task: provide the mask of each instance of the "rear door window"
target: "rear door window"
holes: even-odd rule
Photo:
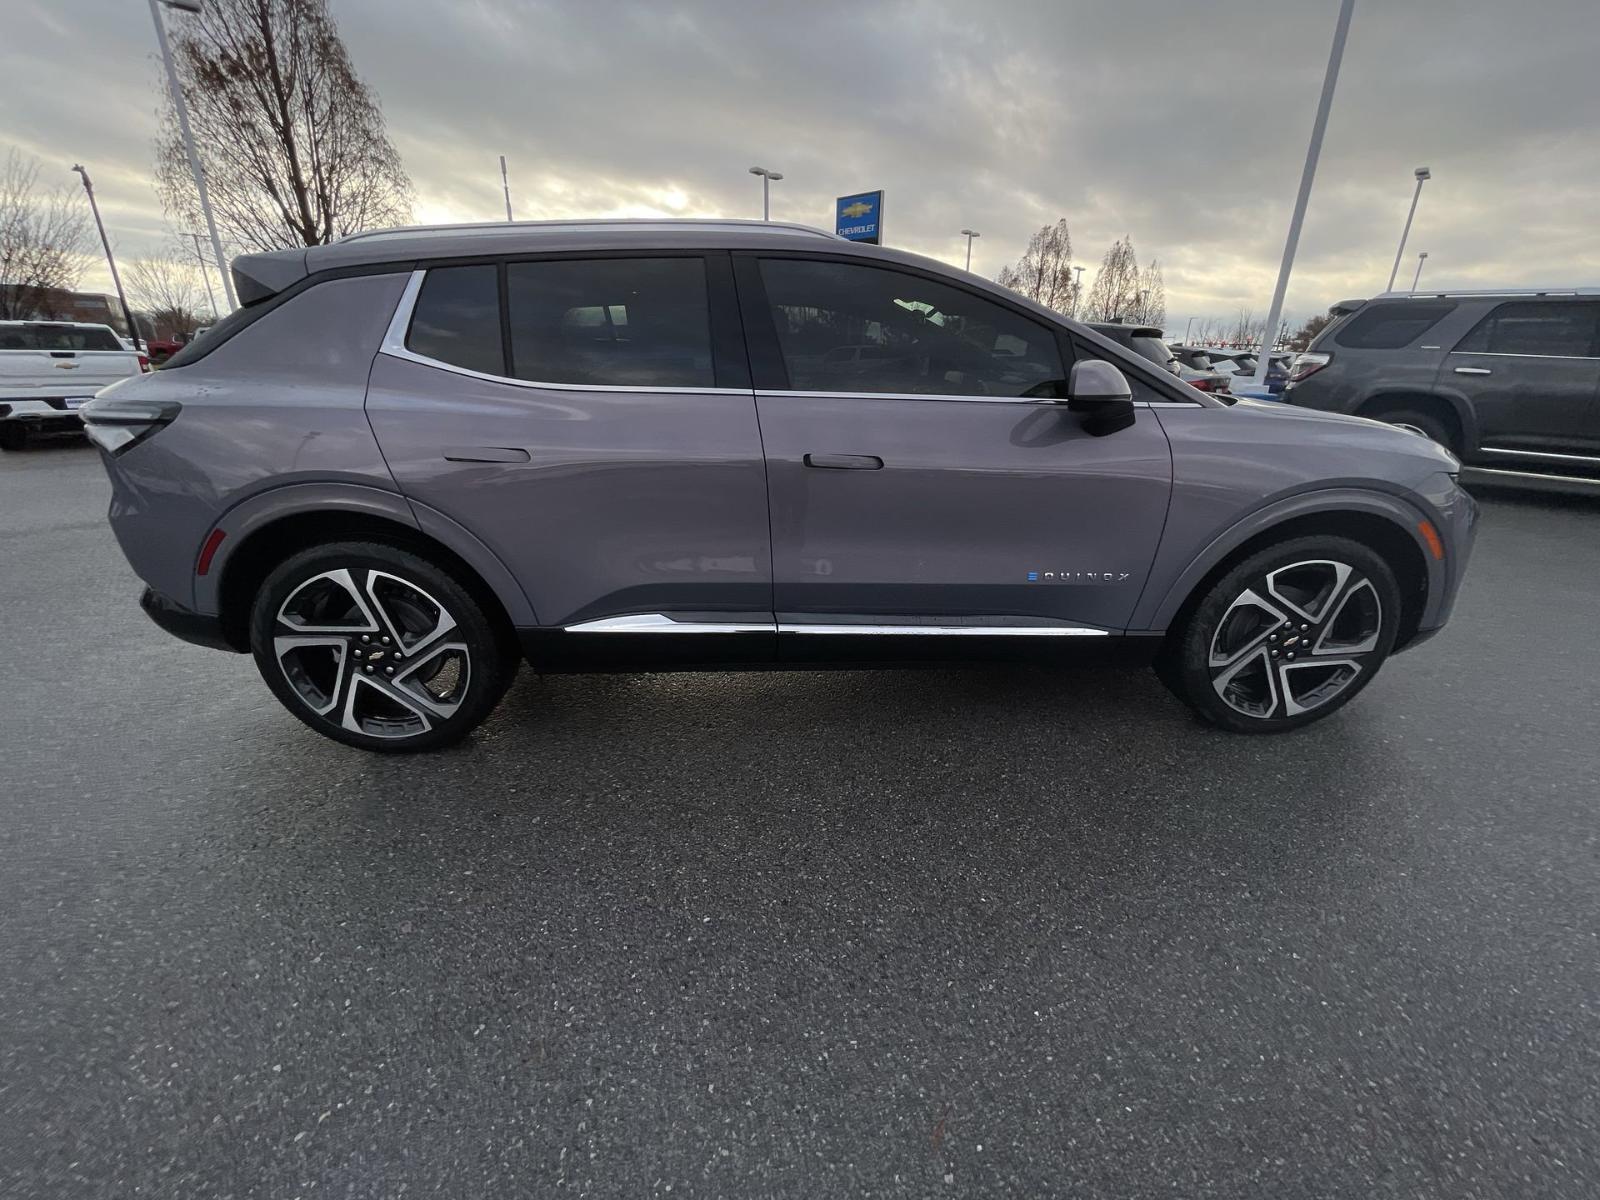
[[[1457,308],[1454,302],[1414,301],[1367,304],[1338,329],[1334,340],[1341,346],[1356,349],[1395,349],[1409,345]]]
[[[1513,302],[1499,305],[1457,344],[1455,351],[1548,357],[1589,357],[1597,354],[1597,319],[1600,315],[1600,305],[1589,303],[1550,302]]]
[[[1016,397],[1043,383],[1062,380],[1064,372],[1055,334],[1047,327],[964,290],[917,275],[887,268],[821,260],[763,259],[760,270],[791,389],[799,391]]]
[[[429,269],[414,307],[406,345],[414,353],[444,363],[492,375],[505,375],[499,299],[498,268],[492,264]]]
[[[513,373],[528,381],[622,388],[637,387],[712,388],[715,384],[705,261],[699,257],[664,257],[660,258],[561,260],[510,263],[506,270]]]

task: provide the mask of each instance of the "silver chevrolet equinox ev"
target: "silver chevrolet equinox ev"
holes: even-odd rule
[[[266,683],[292,713],[325,735],[369,750],[418,751],[458,740],[491,712],[525,656],[539,671],[874,666],[1001,660],[1034,664],[1144,662],[1205,719],[1239,733],[1289,730],[1336,710],[1369,683],[1390,653],[1419,643],[1445,624],[1469,557],[1476,513],[1450,453],[1422,436],[1362,418],[1206,396],[1083,326],[974,276],[911,254],[853,244],[807,227],[728,220],[503,224],[374,231],[313,248],[242,256],[232,267],[245,306],[154,373],[110,386],[81,411],[113,482],[110,520],[156,624],[191,642],[253,654]]]

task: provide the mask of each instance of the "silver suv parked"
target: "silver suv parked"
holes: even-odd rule
[[[1485,481],[1564,488],[1600,485],[1600,288],[1384,295],[1367,302],[1352,299],[1332,308],[1334,319],[1294,362],[1283,399],[1302,407],[1364,415],[1410,428],[1446,446]]]
[[[253,654],[267,683],[294,715],[330,737],[375,750],[418,750],[456,740],[490,713],[525,656],[539,670],[881,665],[1002,659],[1032,664],[1153,661],[1170,687],[1210,722],[1244,732],[1290,729],[1334,711],[1369,683],[1390,652],[1417,643],[1445,624],[1470,551],[1475,508],[1455,483],[1456,460],[1429,440],[1370,421],[1198,395],[1155,365],[1049,310],[944,264],[791,225],[715,221],[522,224],[383,231],[301,251],[243,256],[233,267],[246,306],[149,376],[110,388],[83,411],[113,481],[112,524],[158,624],[191,641]]]

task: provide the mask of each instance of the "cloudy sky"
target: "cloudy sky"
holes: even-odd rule
[[[1068,218],[1077,258],[1093,270],[1108,243],[1125,233],[1165,267],[1170,323],[1268,305],[1333,30],[1337,0],[1017,0],[838,3],[564,0],[331,0],[357,69],[380,97],[390,133],[416,185],[419,221],[490,220],[503,213],[496,156],[508,155],[517,216],[759,215],[760,182],[745,171],[759,162],[787,175],[773,190],[773,217],[830,226],[834,195],[884,187],[889,243],[959,263],[965,226],[981,230],[972,268],[991,277],[1041,223]],[[1426,279],[1440,287],[1600,281],[1600,6],[1591,0],[1359,0],[1286,310],[1299,317],[1385,284],[1418,164],[1432,167],[1408,252],[1429,251]],[[89,165],[119,254],[149,253],[164,237],[150,166],[162,77],[144,0],[4,0],[6,37],[0,43],[0,151],[16,145],[64,177],[75,160]],[[109,284],[98,266],[87,286]]]

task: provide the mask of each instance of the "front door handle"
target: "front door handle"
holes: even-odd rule
[[[1492,370],[1488,368],[1478,367],[1455,367],[1453,373],[1464,375],[1487,376],[1492,374]]]
[[[443,456],[446,461],[459,462],[494,463],[526,463],[530,461],[529,451],[520,448],[477,446],[444,447]]]
[[[875,470],[882,469],[884,465],[882,458],[869,455],[825,454],[805,453],[803,460],[805,466],[820,469],[859,470]]]

